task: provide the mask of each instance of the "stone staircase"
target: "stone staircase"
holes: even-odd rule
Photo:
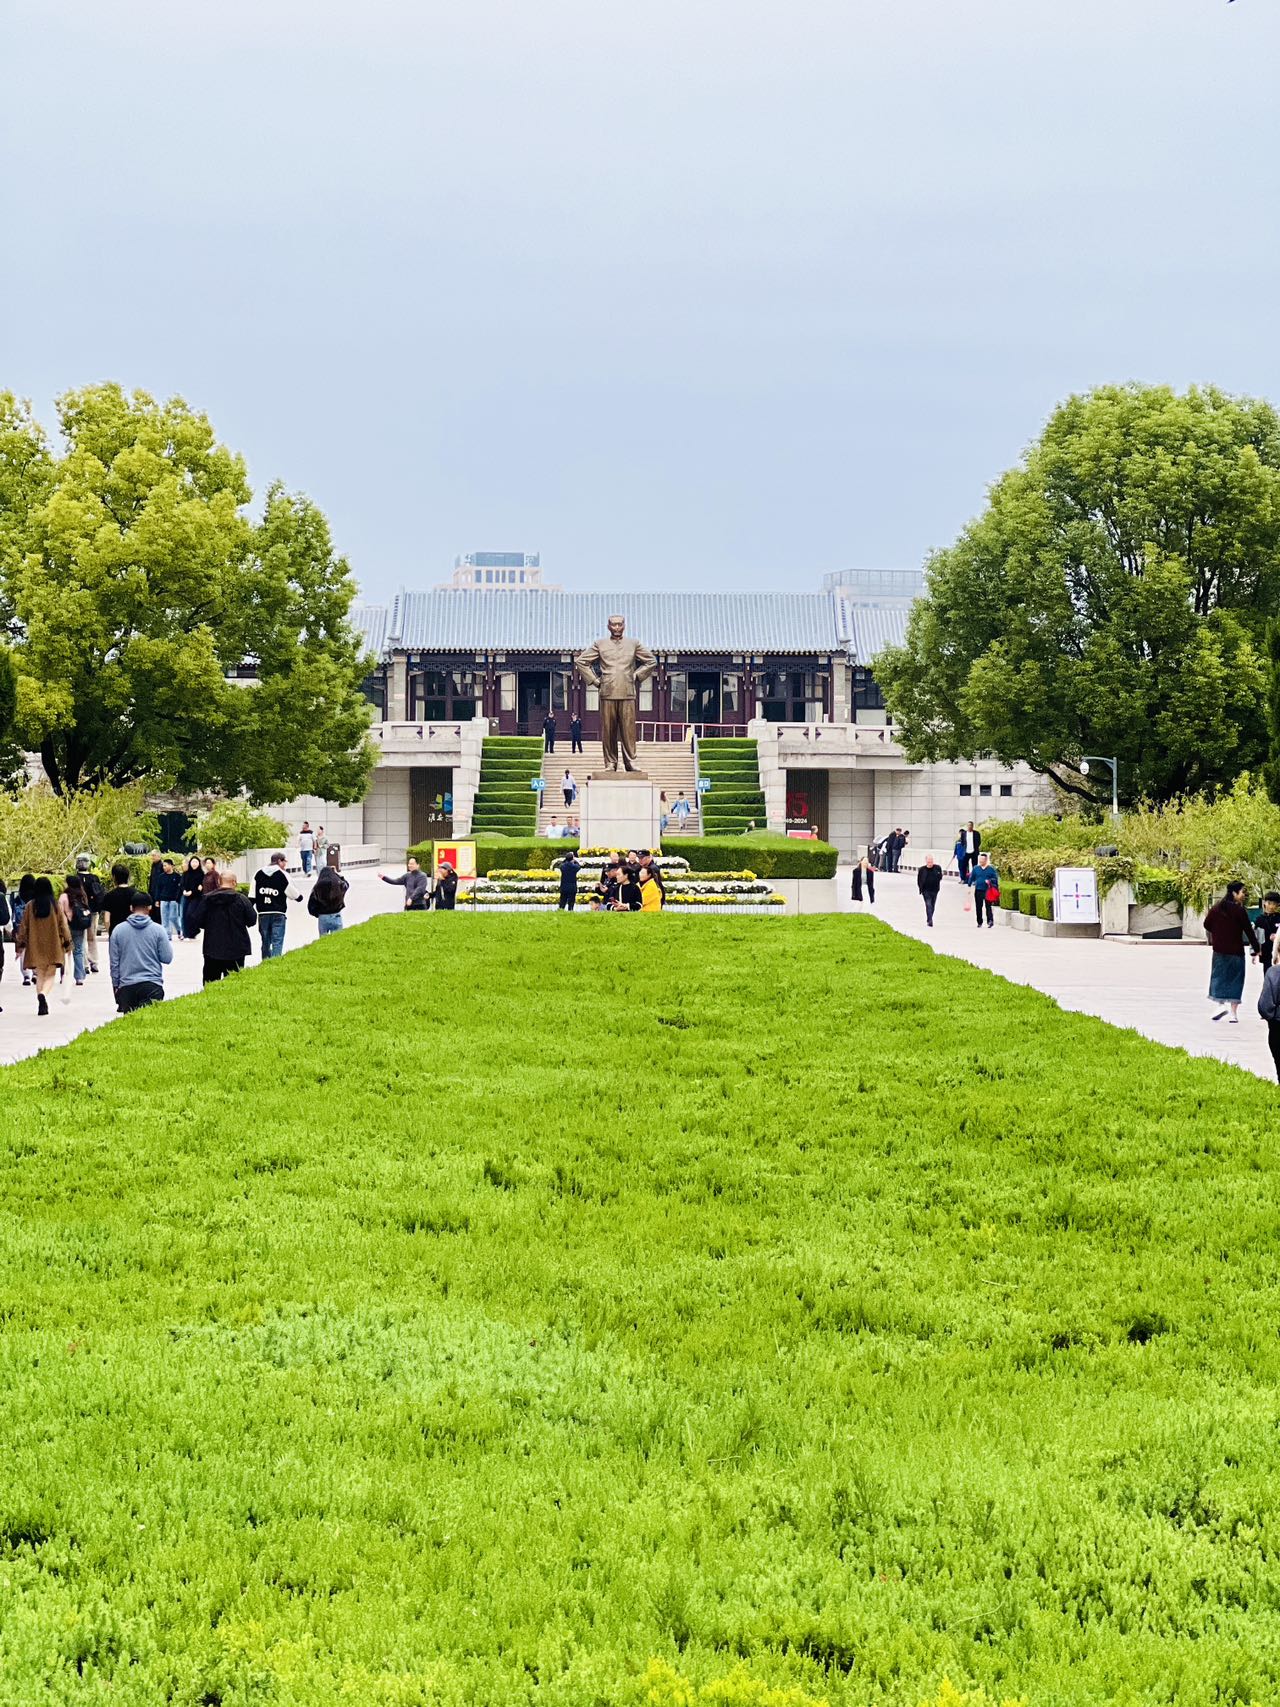
[[[683,831],[674,816],[668,823],[666,836],[700,833],[699,803],[693,754],[684,742],[654,743],[640,743],[637,753],[637,767],[646,772],[651,783],[666,793],[668,813],[680,791],[684,792],[692,808]],[[554,815],[562,826],[567,819],[579,815],[577,806],[566,810],[563,802],[562,781],[565,768],[571,770],[577,782],[580,795],[590,773],[604,768],[598,741],[588,742],[585,754],[570,754],[568,742],[558,741],[555,754],[542,756],[541,774],[545,783],[538,815],[538,834],[545,834]]]

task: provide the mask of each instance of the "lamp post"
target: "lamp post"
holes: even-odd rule
[[[1110,767],[1112,784],[1112,815],[1115,820],[1119,818],[1118,799],[1118,760],[1114,757],[1107,757],[1091,755],[1082,756],[1080,768],[1082,775],[1088,775],[1090,763],[1104,763]]]

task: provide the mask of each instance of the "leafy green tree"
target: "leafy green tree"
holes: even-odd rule
[[[1072,794],[1097,801],[1110,793],[1104,766],[1080,771],[1085,754],[1117,755],[1121,796],[1129,800],[1217,788],[1260,762],[1266,751],[1262,641],[1267,616],[1280,609],[1280,420],[1271,405],[1205,388],[1179,395],[1167,388],[1132,385],[1099,389],[1061,405],[1019,467],[997,480],[984,513],[928,564],[928,594],[912,610],[905,645],[881,652],[874,667],[908,755],[916,760],[964,759],[987,751],[1005,762],[1023,761]]]
[[[179,790],[235,792],[247,784],[262,801],[311,791],[347,802],[363,793],[372,764],[361,684],[366,668],[345,617],[355,590],[345,564],[332,556],[327,529],[315,506],[273,488],[262,523],[247,515],[251,495],[242,459],[218,442],[209,421],[177,397],[166,402],[106,384],[67,394],[58,403],[63,450],[55,454],[28,413],[9,399],[0,399],[0,608],[9,625],[18,669],[17,734],[36,749],[57,792],[144,777],[163,779]],[[307,709],[307,739],[299,742],[278,708],[292,692]],[[259,664],[260,680],[228,679],[246,662]]]
[[[1271,800],[1280,805],[1280,620],[1272,619],[1266,624],[1265,645],[1267,664],[1266,724],[1269,741],[1269,756],[1262,770],[1263,779]]]
[[[287,827],[276,818],[255,808],[243,799],[227,799],[218,802],[199,816],[186,834],[187,843],[203,853],[219,857],[234,858],[254,848],[282,848],[287,837]]]

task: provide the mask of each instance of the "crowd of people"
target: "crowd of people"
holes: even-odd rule
[[[459,877],[449,861],[440,861],[434,879],[422,870],[418,860],[410,855],[404,874],[397,877],[379,873],[382,882],[405,888],[404,911],[443,910],[455,910]]]
[[[558,910],[572,913],[581,899],[593,911],[619,912],[640,911],[661,912],[667,892],[660,867],[648,850],[631,850],[625,857],[618,856],[602,867],[597,883],[584,893],[579,890],[582,863],[572,850],[558,862],[559,884]]]
[[[38,1016],[47,1016],[54,986],[65,986],[69,961],[75,987],[102,973],[104,957],[117,1008],[122,1013],[164,999],[164,967],[173,963],[175,943],[200,942],[204,985],[242,969],[252,952],[251,930],[256,924],[263,961],[283,953],[288,905],[305,899],[288,879],[286,854],[277,851],[255,875],[247,895],[235,875],[211,857],[190,856],[184,864],[159,853],[152,854],[146,889],[137,886],[131,866],[119,861],[111,867],[109,887],[96,872],[90,855],[80,855],[58,891],[50,877],[25,873],[10,890],[0,879],[0,976],[4,967],[3,933],[12,941],[23,987],[35,989]],[[342,927],[348,884],[336,866],[324,864],[304,901],[322,936]],[[303,865],[312,865],[317,844],[313,841]],[[101,957],[98,946],[105,935],[107,953]]]

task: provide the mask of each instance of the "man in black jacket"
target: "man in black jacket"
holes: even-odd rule
[[[543,722],[544,746],[546,753],[554,754],[557,729],[556,721],[553,713],[548,713]]]
[[[924,902],[927,926],[932,928],[934,921],[934,911],[942,880],[942,869],[935,861],[931,853],[926,855],[924,863],[917,870],[917,885]]]
[[[99,918],[105,904],[105,888],[100,878],[92,869],[92,858],[87,854],[77,855],[75,864],[77,873],[83,879],[90,906],[90,922],[84,933],[84,946],[89,972],[95,974],[99,972],[97,948],[97,937]]]
[[[571,753],[583,754],[582,727],[581,717],[575,714],[570,721]]]
[[[249,929],[257,920],[256,910],[248,897],[240,894],[234,873],[223,872],[221,887],[209,894],[197,897],[188,909],[186,929],[188,936],[203,931],[203,981],[205,985],[223,979],[228,973],[242,969],[251,949]]]
[[[571,850],[558,862],[559,878],[559,889],[558,910],[574,911],[578,893],[578,879],[582,864],[575,853]]]

